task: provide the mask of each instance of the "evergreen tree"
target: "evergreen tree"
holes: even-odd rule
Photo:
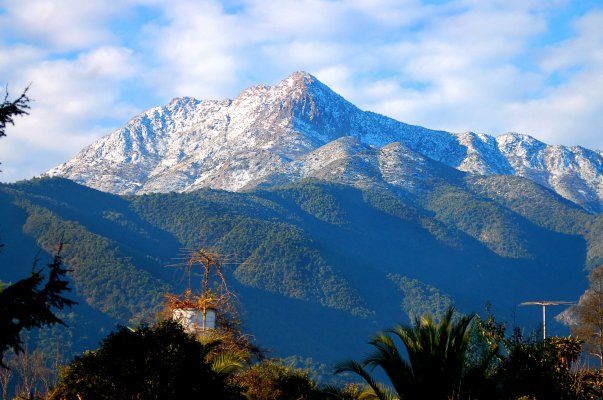
[[[59,249],[52,263],[48,264],[49,271],[47,280],[43,287],[39,287],[45,279],[42,269],[34,270],[31,275],[9,286],[0,285],[0,367],[7,368],[3,361],[4,353],[9,349],[19,352],[23,351],[20,334],[23,329],[27,330],[55,324],[65,324],[55,315],[53,310],[60,310],[66,306],[70,307],[76,303],[64,297],[63,293],[70,290],[65,276],[67,271],[62,265]],[[27,97],[27,89],[16,99],[12,101],[8,100],[8,90],[0,107],[0,137],[6,136],[5,129],[7,124],[14,124],[13,116],[28,114],[30,98]],[[4,246],[0,243],[0,248]]]
[[[30,99],[27,95],[27,87],[24,92],[16,99],[11,101],[8,98],[9,94],[7,89],[3,102],[0,105],[0,137],[6,136],[5,131],[6,125],[9,124],[15,125],[14,124],[13,116],[25,115],[29,113],[26,111],[30,108],[29,103]]]
[[[54,314],[54,310],[60,310],[66,306],[70,307],[76,303],[64,297],[63,293],[71,290],[68,286],[68,282],[65,276],[68,270],[63,267],[60,252],[54,257],[53,262],[48,264],[48,276],[44,286],[40,287],[45,278],[42,269],[34,270],[30,276],[10,285],[0,292],[0,367],[6,367],[3,361],[4,354],[9,348],[18,353],[22,351],[22,341],[20,333],[24,329],[28,330],[56,324],[63,324],[65,323]]]

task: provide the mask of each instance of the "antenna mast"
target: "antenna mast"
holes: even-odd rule
[[[562,301],[533,301],[529,302],[524,302],[520,304],[520,306],[539,305],[543,306],[542,307],[543,324],[542,322],[543,329],[543,339],[546,339],[546,307],[548,306],[561,305],[574,304],[574,302]]]
[[[219,260],[219,254],[203,249],[186,252],[186,262],[177,266],[185,266],[188,279],[188,287],[182,295],[166,294],[167,309],[171,312],[172,318],[182,323],[187,330],[192,333],[204,333],[209,329],[216,329],[216,320],[218,311],[234,315],[236,310],[231,304],[231,300],[234,296],[228,288]],[[194,293],[192,288],[193,268],[197,267],[203,268],[202,279],[200,283],[201,293]]]

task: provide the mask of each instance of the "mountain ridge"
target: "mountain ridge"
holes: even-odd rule
[[[548,145],[530,136],[516,133],[506,133],[496,137],[472,132],[452,133],[411,125],[368,111],[362,111],[307,72],[297,72],[273,86],[257,85],[244,90],[233,100],[198,100],[188,97],[174,99],[166,106],[152,108],[131,119],[126,125],[85,148],[74,158],[48,171],[47,176],[61,176],[94,188],[116,194],[138,194],[169,191],[184,192],[206,187],[234,191],[246,190],[272,181],[280,183],[313,176],[304,171],[326,170],[332,159],[325,158],[322,166],[316,166],[309,155],[344,137],[350,137],[366,147],[380,149],[393,143],[399,143],[418,157],[426,157],[466,173],[481,175],[514,175],[524,177],[551,189],[590,212],[603,212],[603,152],[576,146]],[[343,176],[324,174],[322,178],[336,182],[351,182]],[[404,176],[390,176],[392,181],[402,181]],[[321,151],[328,154],[329,146]]]
[[[59,241],[64,243],[62,255],[69,269],[76,298],[85,309],[75,308],[73,329],[92,329],[77,335],[86,341],[73,346],[89,348],[116,323],[132,325],[153,319],[161,309],[165,291],[181,293],[186,285],[181,269],[173,268],[175,260],[181,260],[182,249],[209,248],[223,255],[237,255],[235,264],[224,265],[230,287],[237,293],[245,309],[245,324],[261,345],[268,345],[280,355],[296,354],[334,363],[375,331],[408,320],[411,314],[441,309],[440,300],[452,301],[461,312],[477,312],[490,300],[498,317],[509,320],[518,303],[539,298],[575,299],[586,289],[586,270],[603,261],[603,215],[592,215],[544,187],[524,178],[508,176],[478,177],[462,173],[424,156],[425,160],[459,175],[447,180],[435,173],[427,191],[416,191],[416,198],[407,201],[389,191],[365,190],[344,184],[308,179],[297,182],[240,192],[206,189],[183,193],[155,193],[132,196],[118,196],[98,191],[65,179],[47,178],[0,185],[0,209],[3,241],[2,264],[15,267],[0,269],[0,281],[9,282],[26,275],[31,269],[31,258],[39,246],[51,255]],[[516,323],[537,326],[542,316],[523,310]],[[108,320],[101,324],[94,320],[99,313]],[[425,290],[434,294],[424,299]],[[418,179],[430,178],[422,173]]]

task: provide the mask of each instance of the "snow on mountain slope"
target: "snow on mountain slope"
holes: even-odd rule
[[[588,210],[596,212],[603,212],[603,158],[600,151],[594,151],[578,146],[568,147],[556,145],[547,145],[529,136],[513,133],[508,133],[497,137],[496,139],[500,152],[508,161],[512,169],[512,174],[525,177],[552,189],[562,196],[582,206]]]
[[[529,136],[511,133],[495,137],[471,132],[456,134],[409,125],[378,114],[362,111],[307,73],[297,72],[274,86],[254,86],[245,90],[234,100],[213,101],[188,98],[175,99],[166,106],[150,109],[135,117],[124,126],[81,151],[75,158],[47,172],[49,176],[62,176],[96,189],[119,194],[139,194],[151,192],[189,191],[207,187],[236,191],[253,187],[259,184],[280,183],[311,177],[334,180],[359,186],[374,185],[398,185],[405,181],[403,164],[404,156],[392,164],[392,154],[404,153],[406,158],[426,157],[465,172],[484,175],[511,174],[529,178],[594,212],[603,212],[603,153],[578,147],[549,146]]]

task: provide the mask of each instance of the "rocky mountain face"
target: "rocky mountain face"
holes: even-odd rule
[[[545,144],[527,135],[508,133],[497,137],[469,132],[457,134],[410,125],[370,112],[362,111],[307,73],[297,72],[274,86],[256,86],[246,89],[234,100],[198,100],[191,98],[176,98],[166,106],[153,108],[135,117],[124,126],[81,151],[75,158],[48,171],[47,175],[64,177],[93,188],[116,194],[140,194],[154,192],[189,192],[203,187],[236,191],[260,186],[292,182],[311,177],[363,188],[382,188],[396,192],[416,194],[425,189],[421,182],[431,179],[441,171],[450,175],[448,166],[465,173],[480,175],[514,175],[527,178],[594,213],[603,212],[603,153],[577,146],[571,147]]]

